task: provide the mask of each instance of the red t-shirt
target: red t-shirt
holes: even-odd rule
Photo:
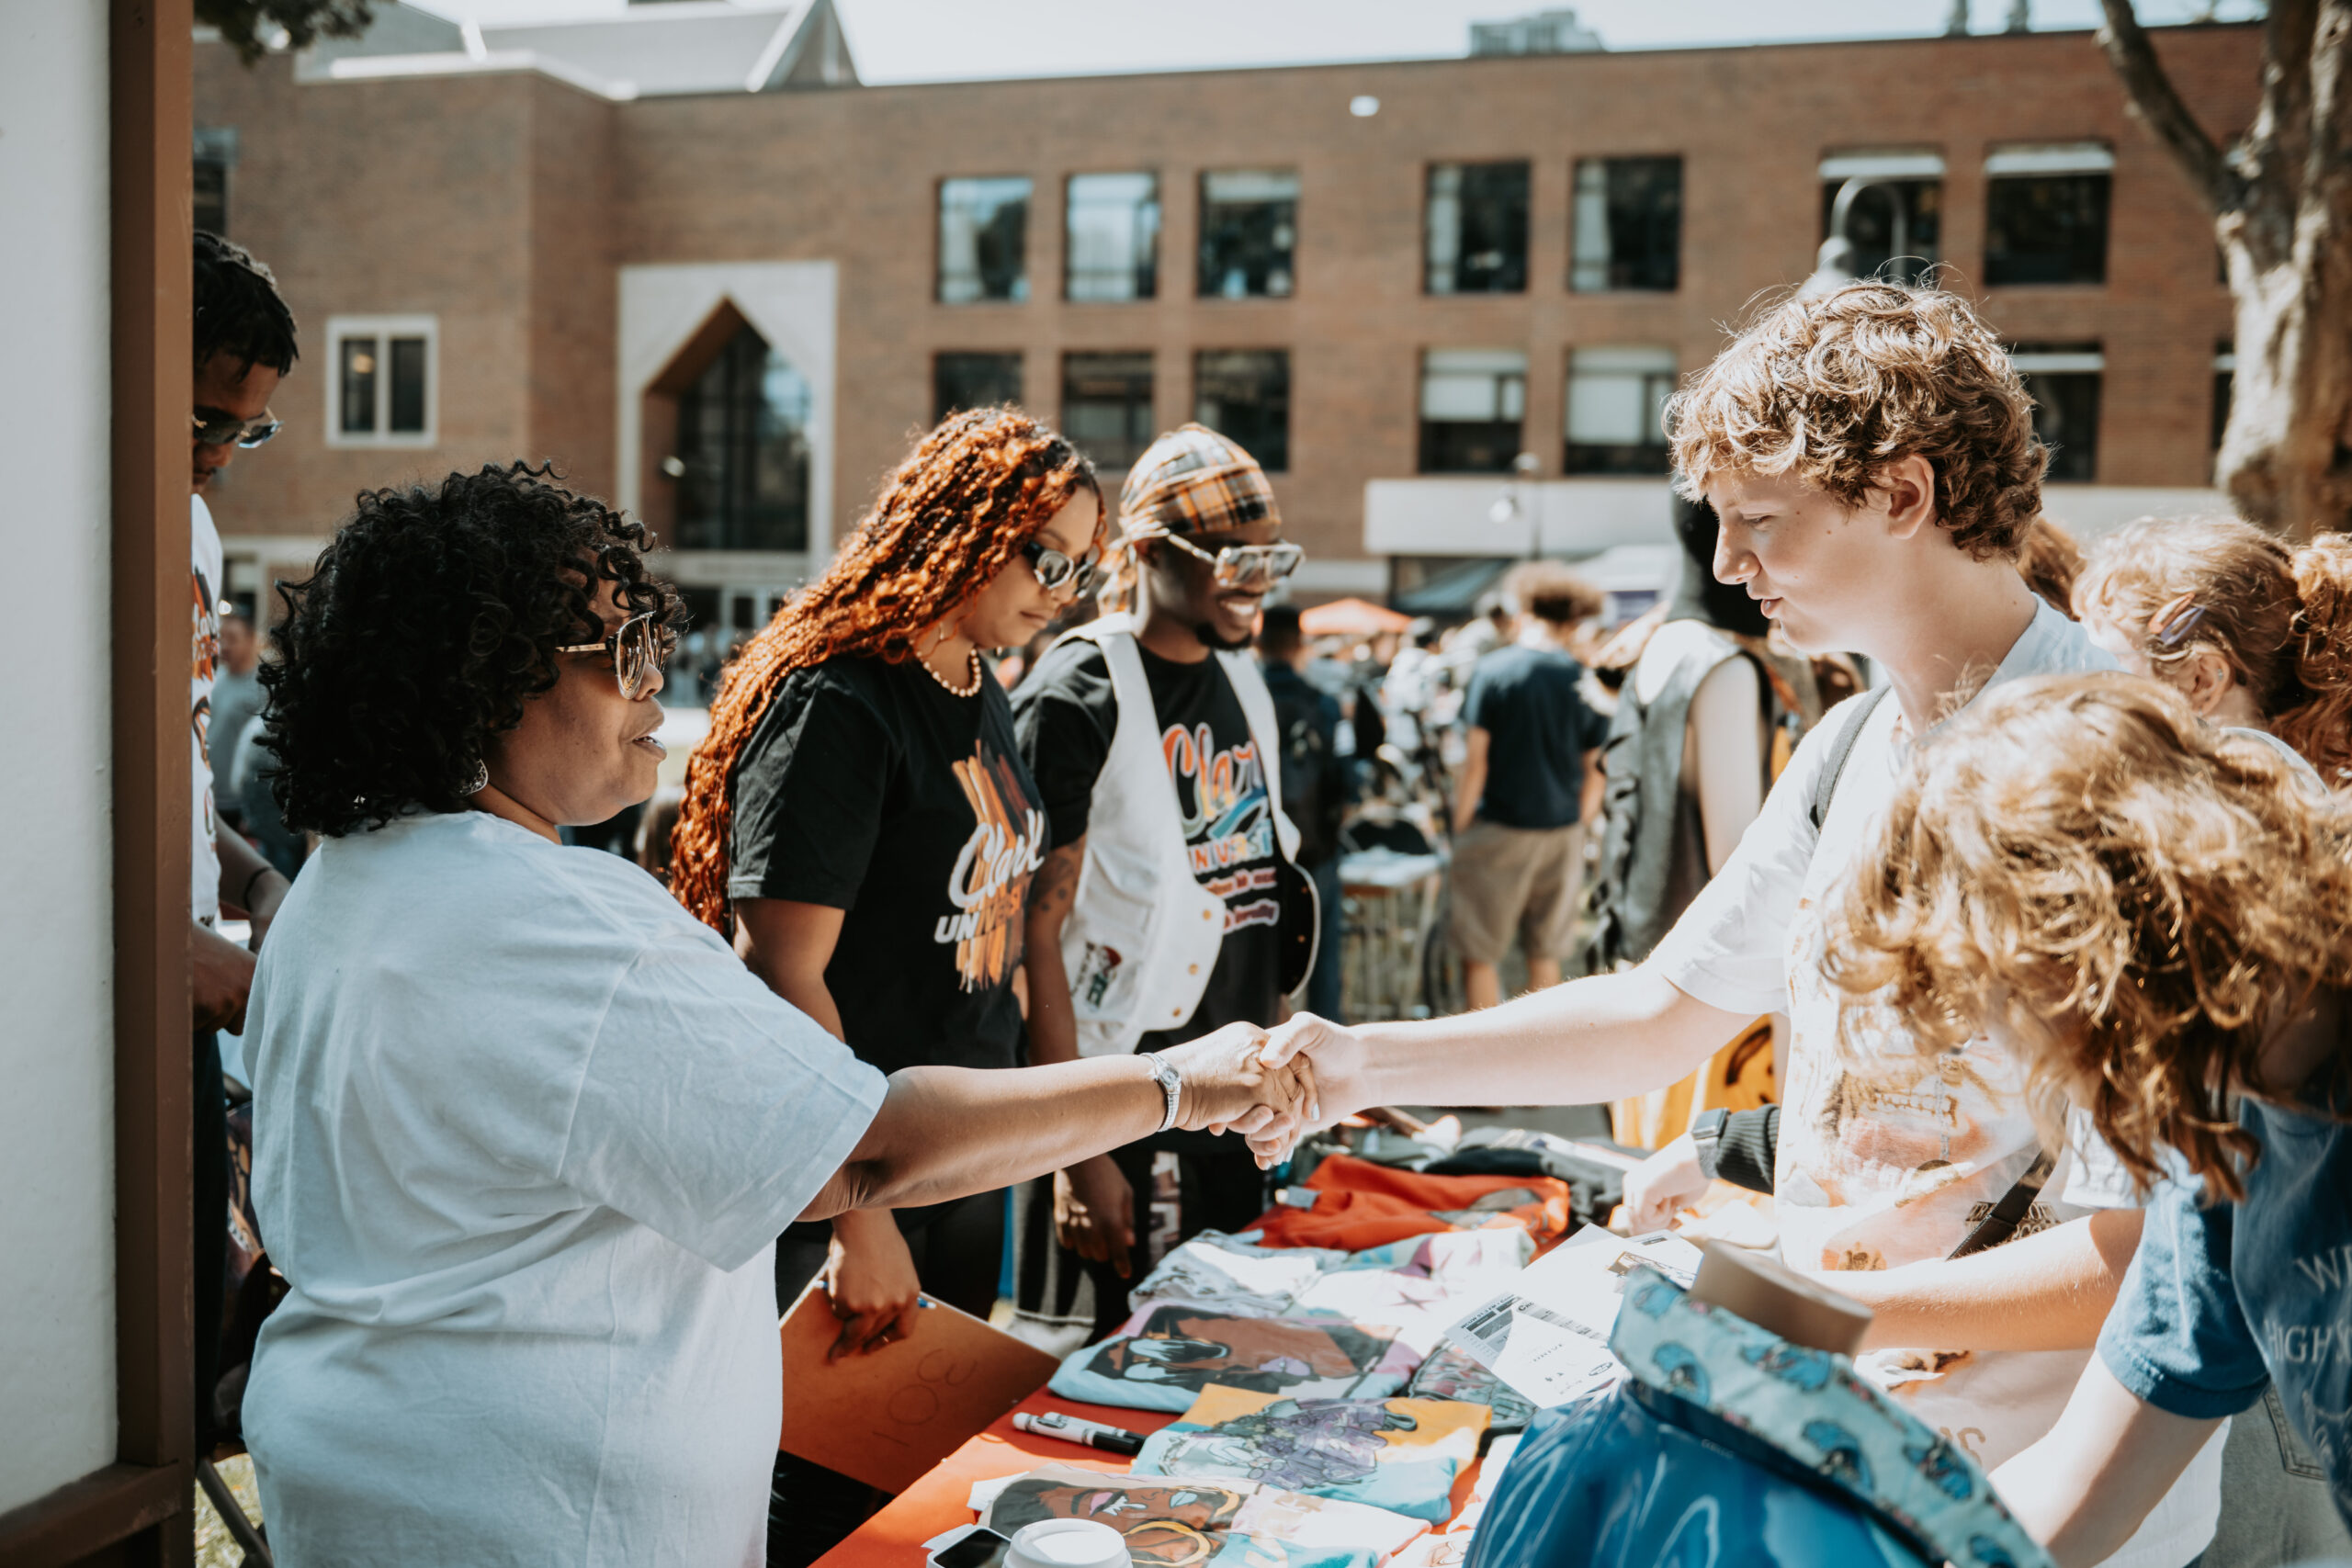
[[[1312,1210],[1278,1202],[1255,1223],[1268,1247],[1324,1247],[1357,1252],[1418,1235],[1514,1225],[1532,1232],[1540,1249],[1565,1237],[1573,1227],[1567,1185],[1552,1177],[1510,1175],[1434,1177],[1334,1155],[1322,1162],[1305,1185],[1318,1194]]]

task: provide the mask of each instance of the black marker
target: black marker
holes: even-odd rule
[[[1145,1439],[1138,1434],[1062,1413],[1049,1412],[1034,1415],[1024,1412],[1014,1414],[1013,1424],[1017,1430],[1062,1439],[1125,1456],[1138,1454]]]

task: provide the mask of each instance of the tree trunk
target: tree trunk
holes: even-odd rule
[[[2103,0],[2100,40],[2127,92],[2133,112],[2174,157],[2212,209],[2236,312],[2231,412],[2216,464],[2216,479],[2246,518],[2293,536],[2352,528],[2352,0],[2271,0],[2267,17],[2262,104],[2256,123],[2238,145],[2225,153],[2199,127],[2172,86],[2128,0]]]
[[[2347,226],[2340,221],[2300,224],[2294,255],[2265,268],[2221,224],[2235,309],[2234,357],[2229,419],[2216,462],[2216,479],[2245,518],[2293,536],[2307,537],[2314,531],[2352,527],[2352,455],[2346,440],[2352,424],[2352,272],[2346,258]]]

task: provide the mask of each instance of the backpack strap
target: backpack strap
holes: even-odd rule
[[[1893,688],[1881,686],[1863,696],[1842,726],[1832,746],[1830,757],[1818,779],[1811,803],[1810,818],[1816,835],[1824,829],[1828,809],[1861,730]]]
[[[1947,1257],[1957,1259],[2000,1245],[2013,1237],[2055,1167],[2052,1156],[2043,1151],[2036,1158],[1988,1213]]]

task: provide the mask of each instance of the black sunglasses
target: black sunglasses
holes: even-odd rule
[[[263,414],[250,421],[217,412],[209,420],[201,413],[191,413],[193,434],[196,444],[208,446],[224,446],[232,444],[248,449],[259,446],[269,440],[279,429],[281,423],[266,410]]]
[[[643,696],[650,683],[652,675],[663,666],[677,643],[675,631],[665,626],[657,626],[652,611],[634,615],[600,641],[556,647],[557,653],[578,654],[610,652],[622,696],[633,702]]]
[[[1041,587],[1049,592],[1058,592],[1067,588],[1075,594],[1083,594],[1096,582],[1101,572],[1098,564],[1099,549],[1091,549],[1084,559],[1076,559],[1033,538],[1021,546],[1021,552],[1027,559]]]

